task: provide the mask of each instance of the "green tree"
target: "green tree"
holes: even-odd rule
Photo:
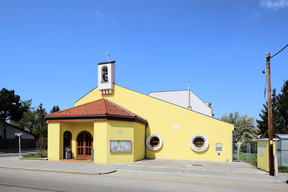
[[[35,109],[31,107],[31,103],[32,99],[31,100],[25,101],[25,104],[29,106],[29,110],[23,114],[23,117],[17,121],[11,121],[11,125],[12,124],[19,127],[29,131],[39,137],[47,138],[47,125],[44,118],[47,113],[45,108],[43,108],[43,104],[42,103]]]
[[[27,106],[23,106],[21,102],[20,101],[20,96],[15,94],[15,92],[14,90],[10,90],[10,91],[4,88],[2,88],[2,89],[0,92],[0,120],[2,120],[3,124],[3,136],[5,140],[6,138],[6,120],[12,120],[16,121],[22,118],[24,112],[28,110]]]
[[[256,120],[257,124],[257,126],[259,129],[259,133],[261,136],[261,138],[267,138],[268,136],[268,102],[265,103],[267,104],[263,104],[264,109],[261,110],[261,114],[259,114],[261,120]],[[281,128],[280,127],[279,120],[278,116],[277,103],[276,89],[273,89],[272,92],[272,97],[271,101],[272,109],[272,115],[273,129],[275,133],[279,133]]]
[[[235,128],[235,134],[233,138],[233,142],[246,142],[249,140],[256,138],[257,132],[255,128],[255,118],[251,116],[245,115],[240,115],[238,111],[234,112],[236,113],[230,112],[227,116],[227,114],[222,115],[220,119],[221,120],[229,123],[234,124]]]
[[[225,113],[225,114],[221,116],[220,120],[233,124],[234,124],[235,128],[238,122],[238,120],[240,116],[238,111],[234,112],[236,113],[230,112],[227,116],[227,113]]]
[[[273,89],[272,94],[272,116],[273,134],[287,134],[288,132],[288,80],[286,80],[283,85],[281,89],[281,92],[277,95],[276,96],[276,91],[277,90]],[[265,105],[263,105],[264,109],[261,110],[261,114],[259,114],[259,115],[261,119],[260,120],[256,120],[257,122],[257,126],[259,127],[260,131],[261,137],[268,137],[268,107],[267,101]]]
[[[34,129],[34,134],[41,136],[39,137],[47,138],[47,127],[48,127],[45,120],[45,116],[47,113],[45,108],[43,108],[43,104],[41,102],[40,105],[37,107],[36,112],[36,129]]]
[[[32,99],[24,101],[22,101],[23,106],[25,106],[29,109],[27,111],[23,113],[23,117],[17,121],[10,121],[11,124],[23,129],[30,132],[34,132],[33,131],[36,125],[36,110],[35,112],[34,107],[31,107],[32,103]]]
[[[276,96],[277,100],[276,106],[277,110],[277,122],[276,122],[278,126],[277,129],[278,133],[288,133],[288,80],[285,80],[283,86],[281,89],[281,93],[280,93]],[[273,131],[274,133],[274,129],[273,127]]]
[[[55,106],[55,104],[52,109],[51,111],[50,109],[50,113],[54,113],[55,112],[60,111],[60,109],[58,105]]]

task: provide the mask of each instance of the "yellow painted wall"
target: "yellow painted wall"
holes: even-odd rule
[[[50,122],[48,125],[48,159],[51,160],[59,160],[60,158],[60,123],[58,122]]]
[[[266,171],[269,172],[270,167],[269,164],[269,140],[259,140],[261,141],[257,141],[257,150],[259,150],[258,148],[259,144],[259,142],[264,142],[265,144],[265,146],[263,148],[263,156],[261,156],[259,155],[259,151],[257,153],[257,166],[258,168]],[[273,155],[275,155],[275,141],[273,141]]]
[[[145,125],[134,122],[134,146],[132,150],[133,150],[134,154],[134,161],[138,161],[139,160],[144,159],[145,155]]]
[[[152,151],[146,147],[148,158],[175,159],[200,160],[213,161],[227,161],[232,162],[232,131],[234,130],[234,126],[219,120],[178,106],[131,90],[114,84],[113,94],[109,95],[101,95],[99,90],[96,88],[91,91],[75,103],[76,106],[99,99],[105,98],[135,113],[148,120],[149,124],[147,130],[146,137],[153,133],[155,133],[161,136],[163,140],[163,146],[157,151]],[[203,134],[209,139],[209,147],[203,152],[196,152],[192,150],[189,144],[191,137],[196,134]],[[216,143],[222,143],[222,152],[216,151]],[[174,124],[179,124],[179,129],[174,129]]]
[[[73,159],[75,152],[76,154],[75,145],[76,145],[75,142],[75,134],[73,134],[74,129],[73,128],[73,123],[71,122],[60,122],[60,128],[61,126],[60,131],[60,157],[58,158],[63,159],[64,157],[64,140],[63,142],[64,136],[64,132],[66,131],[70,131],[72,135],[71,147],[72,157]]]
[[[107,163],[111,163],[132,162],[134,161],[134,156],[133,152],[134,144],[134,123],[132,122],[118,121],[112,121],[110,120],[106,122],[108,123],[107,130],[108,131],[107,138],[108,151],[107,159]],[[131,140],[131,152],[110,152],[110,140]],[[123,131],[123,135],[118,135],[118,131]]]
[[[93,142],[94,150],[94,163],[107,163],[107,155],[109,148],[109,146],[107,140],[107,129],[108,125],[106,121],[95,121],[94,124],[94,138]]]
[[[71,148],[72,155],[72,159],[76,159],[76,153],[77,149],[76,142],[78,134],[83,131],[87,131],[91,134],[93,138],[94,133],[93,128],[93,122],[49,122],[48,125],[48,159],[51,160],[59,160],[64,158],[64,146],[63,148],[64,140],[64,132],[66,131],[70,131],[72,135]]]
[[[95,134],[94,143],[94,163],[113,163],[130,162],[134,162],[135,160],[144,159],[144,144],[145,126],[134,122],[119,121],[111,120],[105,121],[94,121],[94,136]],[[131,140],[131,152],[110,152],[110,140]],[[135,137],[135,131],[136,129],[137,136]],[[122,132],[120,135],[118,131]],[[135,139],[140,139],[136,141]]]

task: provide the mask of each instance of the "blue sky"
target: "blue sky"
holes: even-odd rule
[[[97,86],[97,64],[106,60],[105,52],[109,50],[111,60],[116,60],[116,84],[146,94],[153,91],[182,90],[186,89],[190,80],[191,90],[204,101],[211,102],[216,119],[223,114],[238,110],[240,114],[247,114],[259,119],[260,110],[263,109],[266,76],[260,72],[266,68],[265,61],[265,53],[270,52],[272,56],[288,43],[288,0],[188,0],[143,0],[132,1],[124,0],[120,1],[116,0],[55,1],[51,0],[36,1],[26,0],[14,1],[0,1],[0,88],[13,89],[24,100],[32,99],[33,106],[37,107],[41,102],[48,112],[55,105],[59,105],[62,110],[73,106],[75,101]],[[278,94],[284,82],[288,77],[288,48],[271,60],[271,72],[272,88],[276,88]]]

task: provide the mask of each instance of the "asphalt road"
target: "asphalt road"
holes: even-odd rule
[[[133,178],[133,176],[126,172],[125,176],[120,176],[116,174],[102,175],[95,175],[73,174],[49,172],[8,169],[0,168],[0,192],[12,192],[55,191],[63,192],[74,191],[83,191],[87,192],[91,191],[126,192],[138,192],[147,191],[151,192],[158,191],[163,191],[167,192],[172,191],[211,191],[215,192],[236,191],[254,192],[273,191],[271,190],[256,189],[247,187],[238,187],[224,186],[201,184],[186,183],[185,181],[175,182],[164,181],[153,179],[145,179]]]
[[[19,152],[17,153],[2,153],[1,152],[0,157],[19,157]],[[21,156],[22,156],[29,153],[35,153],[33,152],[21,152]]]

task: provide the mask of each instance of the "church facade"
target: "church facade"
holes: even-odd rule
[[[64,158],[64,149],[70,146],[72,153],[72,158],[77,159],[90,159],[92,154],[96,163],[109,163],[132,162],[146,158],[175,159],[213,161],[232,162],[232,132],[234,129],[234,125],[221,121],[203,113],[192,110],[164,100],[137,92],[115,84],[115,61],[111,62],[98,63],[98,86],[75,102],[75,107],[67,109],[54,113],[46,115],[46,120],[48,124],[48,160],[59,160]]]

